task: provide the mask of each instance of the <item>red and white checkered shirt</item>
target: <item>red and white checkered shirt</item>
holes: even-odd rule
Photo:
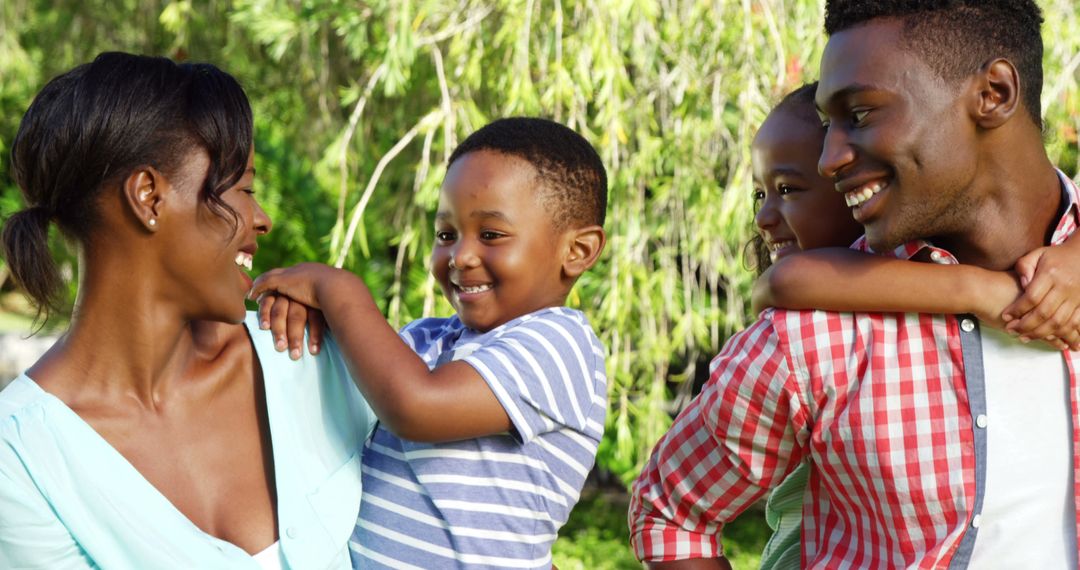
[[[722,554],[720,528],[774,487],[806,457],[811,461],[810,498],[803,515],[803,565],[811,567],[965,567],[975,542],[985,483],[986,423],[978,419],[986,410],[978,320],[971,316],[768,310],[751,327],[732,337],[712,363],[711,379],[658,444],[633,489],[629,516],[635,553],[640,559],[652,561],[715,557]],[[1075,498],[1080,497],[1080,353],[1064,353],[1069,375]],[[1078,188],[1061,174],[1065,206],[1051,243],[1060,244],[1078,227]],[[929,244],[918,242],[900,247],[896,255],[909,258]],[[932,259],[956,263],[949,253],[930,247]]]

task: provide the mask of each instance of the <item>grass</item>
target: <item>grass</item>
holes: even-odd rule
[[[625,493],[586,491],[572,513],[553,548],[553,561],[560,570],[639,570],[643,567],[635,558],[629,546],[629,531],[626,524],[628,499]],[[770,533],[761,510],[751,509],[725,527],[724,545],[730,562],[736,570],[757,568],[760,564],[760,554]]]

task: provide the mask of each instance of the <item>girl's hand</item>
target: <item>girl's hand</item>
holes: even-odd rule
[[[1065,244],[1037,249],[1025,255],[1017,263],[1015,267],[1025,291],[1003,311],[1002,319],[1007,322],[1006,330],[1012,334],[1019,335],[1021,340],[1042,339],[1063,350],[1080,350],[1080,251],[1072,251],[1079,248],[1080,240],[1069,240]]]
[[[957,265],[956,267],[971,274],[962,283],[966,284],[966,288],[961,289],[958,295],[962,298],[970,300],[972,306],[969,310],[984,324],[999,330],[1007,330],[1008,321],[1002,320],[1003,309],[1011,304],[1023,293],[1023,289],[1020,285],[1018,277],[1014,272],[1002,272],[986,270],[972,266]]]
[[[287,297],[272,293],[261,295],[258,301],[259,305],[258,315],[261,330],[272,330],[276,350],[280,352],[289,349],[290,358],[297,360],[302,356],[305,326],[308,331],[308,349],[310,354],[315,355],[319,353],[326,325],[322,312],[304,305]]]

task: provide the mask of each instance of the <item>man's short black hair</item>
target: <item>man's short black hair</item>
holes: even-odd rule
[[[563,228],[572,226],[603,225],[607,206],[607,180],[605,168],[596,150],[580,135],[562,124],[541,118],[512,117],[497,120],[472,133],[451,154],[447,168],[461,157],[473,151],[488,150],[515,156],[527,161],[537,170],[540,181],[540,200],[549,212],[556,227]]]
[[[1041,128],[1041,94],[1043,78],[1042,64],[1043,50],[1040,28],[1043,18],[1040,8],[1033,0],[828,0],[826,5],[825,32],[831,35],[878,18],[899,18],[903,23],[902,37],[928,64],[946,80],[953,81],[967,77],[992,59],[1003,57],[1012,62],[1019,72],[1022,101],[1035,124]]]

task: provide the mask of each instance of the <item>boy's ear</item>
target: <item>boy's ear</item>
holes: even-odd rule
[[[563,273],[567,278],[575,279],[595,264],[603,250],[606,243],[606,235],[602,227],[597,224],[585,227],[569,230],[569,247],[563,262]]]
[[[972,110],[977,124],[986,129],[996,128],[1006,123],[1016,112],[1020,105],[1020,84],[1019,73],[1013,64],[1007,59],[999,58],[988,63],[977,75],[975,104]]]
[[[168,182],[162,174],[151,166],[143,165],[132,170],[122,183],[122,192],[127,209],[146,230],[153,232],[160,226],[160,218],[163,210],[164,198],[169,186]]]

